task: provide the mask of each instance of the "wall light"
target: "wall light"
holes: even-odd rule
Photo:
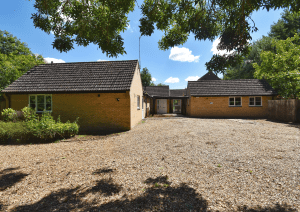
[[[119,98],[116,98],[117,101],[119,101]]]
[[[100,94],[98,94],[98,97],[100,97]]]

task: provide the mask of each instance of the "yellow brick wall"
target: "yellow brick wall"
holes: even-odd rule
[[[137,66],[134,74],[130,90],[130,109],[131,125],[130,123],[131,128],[132,128],[142,120],[142,98],[143,94],[142,83],[141,79],[140,72]],[[138,94],[140,97],[140,109],[137,108],[137,98]]]
[[[101,97],[98,97],[98,93],[89,93],[67,94],[52,94],[52,114],[56,120],[59,114],[63,123],[69,120],[72,122],[78,117],[79,117],[80,132],[116,131],[125,130],[130,130],[130,101],[129,90],[125,93],[99,93]],[[11,107],[15,110],[20,110],[28,105],[28,94],[22,95],[10,95],[11,103]],[[119,97],[119,101],[115,100]]]
[[[145,113],[144,117],[146,117],[150,115],[150,98],[146,98],[144,95],[144,104],[143,102],[144,106],[144,115]]]
[[[109,131],[130,130],[130,102],[129,93],[128,91],[125,93],[99,93],[101,97],[98,97],[98,93],[67,94],[52,94],[52,101],[53,109],[52,115],[56,118],[60,115],[62,123],[68,120],[72,122],[79,116],[79,120],[80,130],[86,132]],[[116,101],[118,97],[119,101]]]
[[[17,111],[22,111],[20,110],[27,106],[28,106],[29,103],[28,94],[17,94],[13,95],[9,95],[10,99],[10,107]]]
[[[192,97],[190,98],[189,105],[187,108],[187,115],[195,117],[253,117],[262,118],[267,117],[268,113],[268,108],[267,101],[273,98],[270,96],[262,96],[262,106],[254,107],[249,105],[249,96],[242,96],[242,107],[235,107],[229,106],[229,97]],[[212,102],[214,104],[209,104]]]

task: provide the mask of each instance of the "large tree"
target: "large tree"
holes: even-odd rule
[[[261,64],[254,63],[253,65],[256,71],[255,70],[254,76],[259,79],[263,78],[269,81],[272,86],[276,89],[281,96],[289,98],[290,97],[295,98],[300,96],[300,36],[296,33],[295,36],[291,38],[287,38],[286,40],[278,40],[272,39],[272,45],[277,48],[275,52],[271,51],[262,51],[260,55],[261,60]]]
[[[152,78],[151,74],[147,68],[146,67],[141,71],[141,75],[142,85],[145,86],[152,86],[155,84],[152,82]]]
[[[149,36],[154,32],[155,27],[159,30],[163,31],[164,35],[158,43],[160,49],[165,50],[175,46],[180,45],[186,42],[190,34],[194,35],[196,40],[213,40],[219,36],[221,40],[218,49],[237,50],[232,55],[222,56],[218,55],[214,55],[210,62],[206,64],[207,68],[216,72],[223,72],[226,67],[231,66],[240,62],[242,56],[248,53],[247,43],[251,38],[250,33],[257,30],[255,24],[251,18],[252,13],[261,9],[272,10],[282,8],[288,8],[292,11],[299,11],[300,5],[298,0],[242,0],[238,1],[218,0],[144,0],[140,7],[143,16],[140,20],[140,31],[142,35]],[[48,33],[53,32],[55,36],[53,47],[61,51],[67,52],[73,48],[74,44],[86,46],[90,43],[96,44],[106,54],[111,57],[115,57],[121,54],[125,54],[124,43],[120,33],[126,30],[129,21],[128,14],[135,9],[136,0],[35,0],[34,8],[38,11],[31,16],[35,26]]]
[[[7,31],[0,31],[0,91],[6,87],[26,72],[36,65],[45,63],[43,57],[40,55],[36,55],[31,52],[26,43],[22,42]]]
[[[285,10],[281,15],[283,16],[275,23],[271,27],[271,29],[269,34],[254,42],[250,46],[250,51],[248,55],[242,57],[241,63],[228,67],[225,72],[224,77],[226,79],[249,79],[254,78],[254,74],[255,70],[252,64],[254,63],[261,64],[260,55],[261,51],[271,51],[275,52],[275,47],[271,42],[273,38],[281,40],[285,40],[289,37],[293,37],[295,33],[300,32],[300,12],[295,12],[293,13],[287,10]]]

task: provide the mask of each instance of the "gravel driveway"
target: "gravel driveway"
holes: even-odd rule
[[[64,142],[34,145],[15,145],[0,146],[0,211],[186,211],[300,211],[300,136],[299,125],[295,125],[259,120],[172,118],[148,118],[145,122],[138,125],[131,131],[108,137],[99,137],[95,140],[79,138]]]

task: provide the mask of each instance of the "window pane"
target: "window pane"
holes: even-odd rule
[[[254,98],[249,98],[249,105],[254,105]]]
[[[51,96],[46,96],[46,104],[51,104]]]
[[[36,104],[30,104],[30,107],[34,109],[35,111]]]
[[[51,111],[51,104],[46,104],[46,111]]]
[[[30,96],[30,104],[35,104],[35,96]]]
[[[37,95],[37,103],[40,104],[44,104],[44,96],[42,95]]]
[[[44,104],[38,104],[37,107],[37,111],[44,111]]]
[[[261,106],[261,97],[255,97],[255,105],[260,106]]]
[[[234,98],[229,98],[230,105],[234,105]]]
[[[235,104],[236,106],[240,106],[241,104],[241,97],[236,97],[235,100]]]

